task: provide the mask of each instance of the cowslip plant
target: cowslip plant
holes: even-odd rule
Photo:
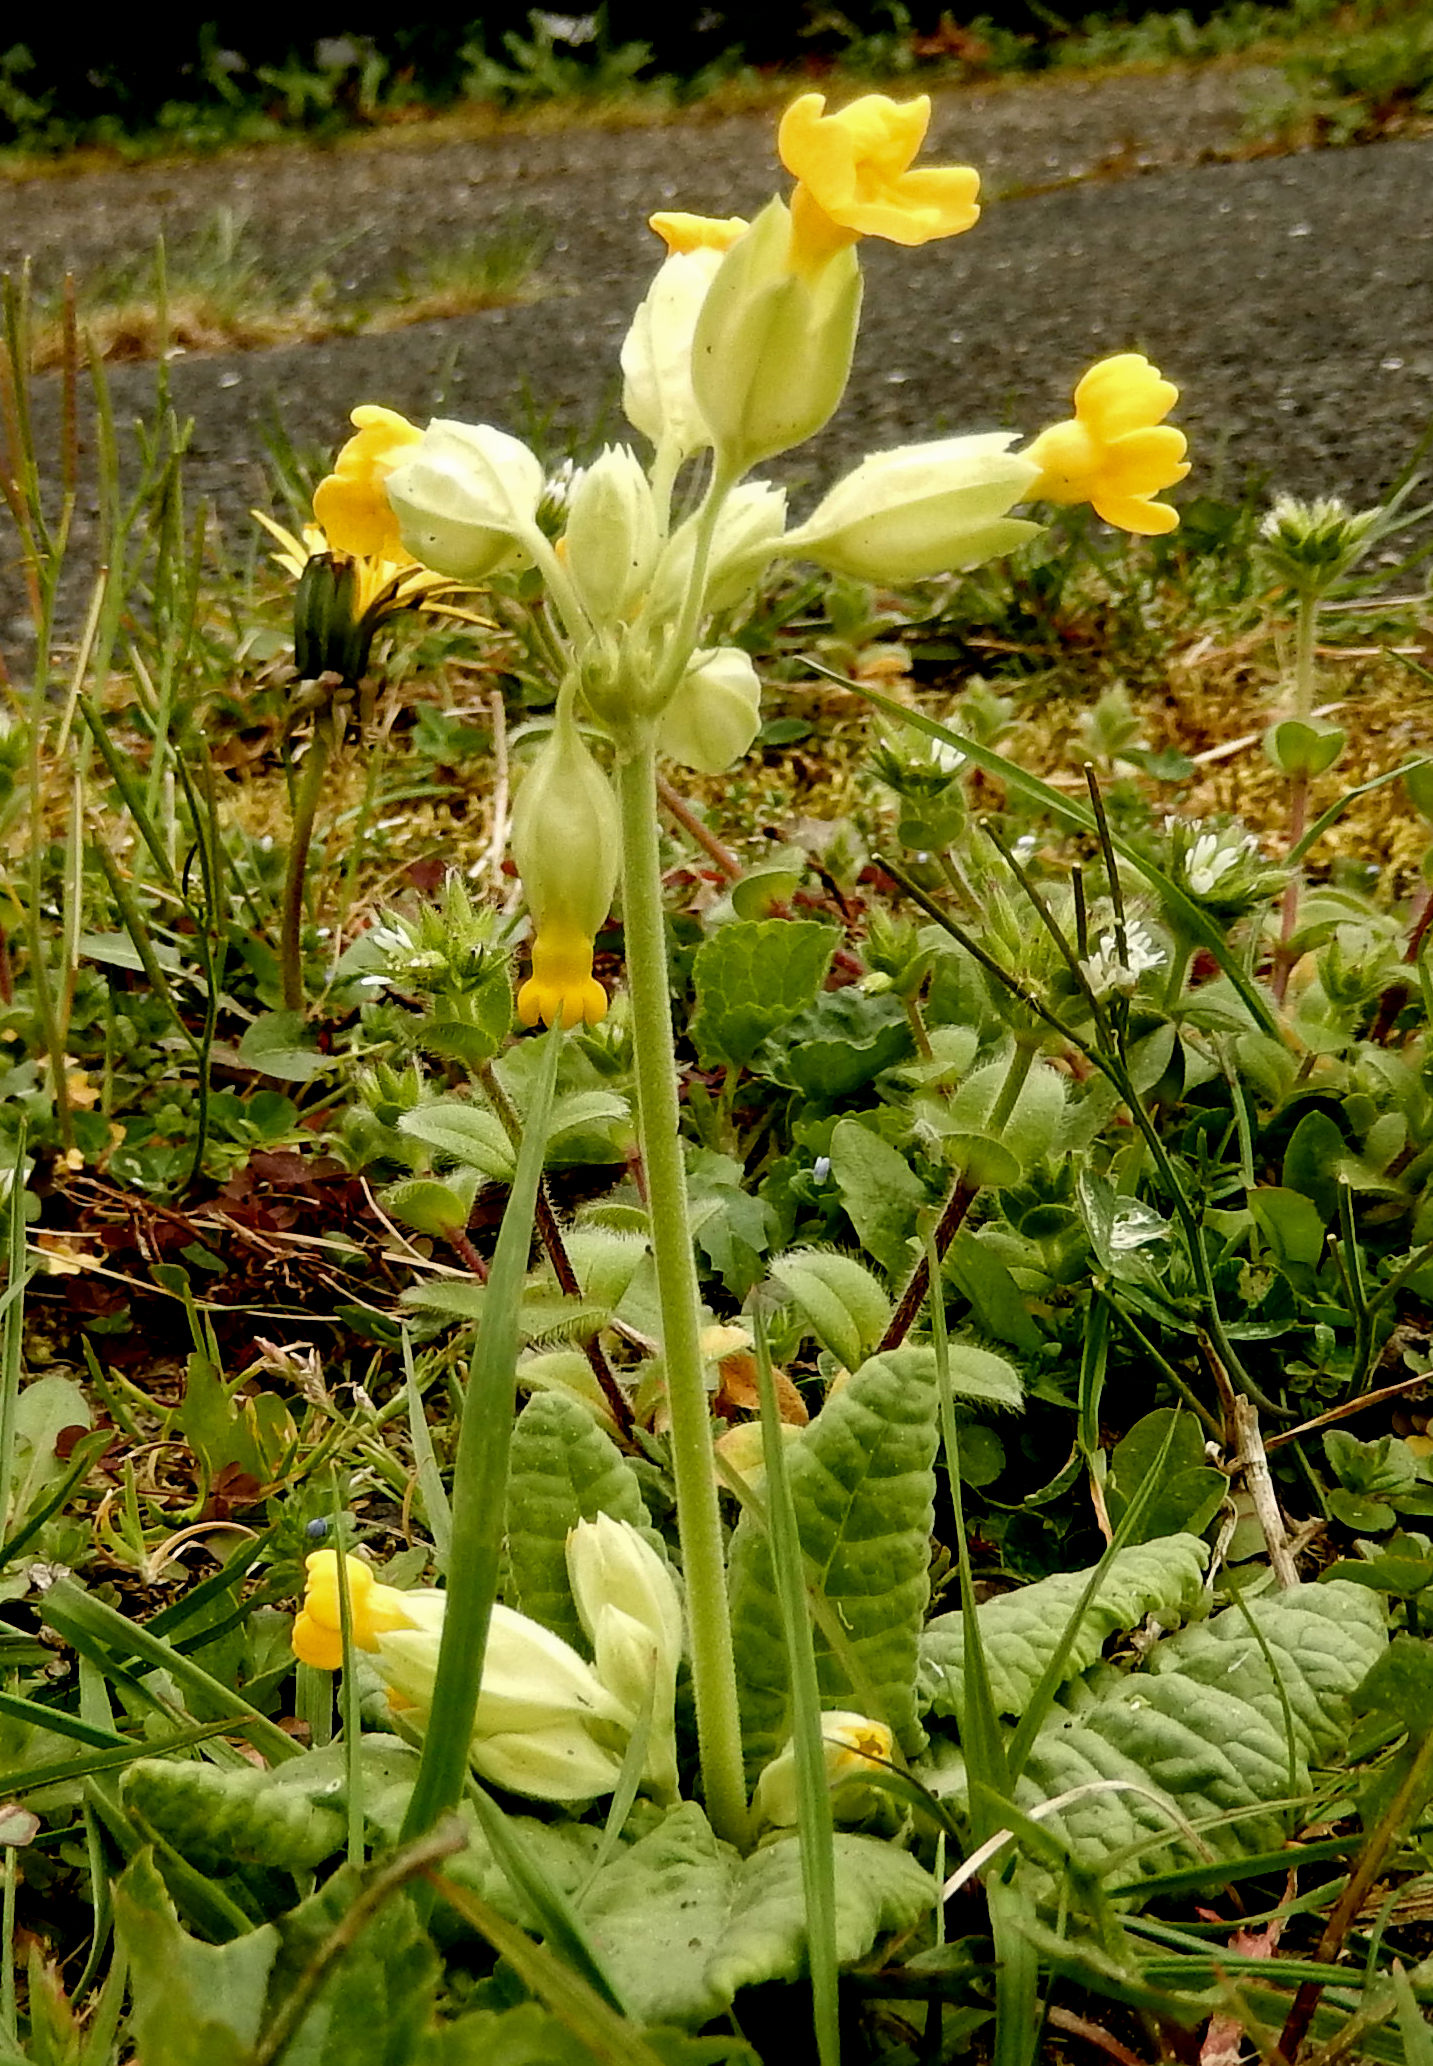
[[[868,95],[834,114],[807,93],[781,119],[780,154],[796,185],[750,222],[677,214],[652,219],[669,250],[622,346],[625,412],[653,449],[646,465],[629,445],[611,445],[569,488],[564,535],[551,541],[539,520],[544,469],[525,444],[494,426],[437,421],[423,432],[368,407],[319,497],[320,513],[351,526],[354,545],[392,541],[433,573],[464,584],[534,568],[556,702],[550,730],[523,782],[512,839],[534,927],[531,977],[518,996],[521,1019],[564,1027],[601,1018],[607,999],[592,973],[592,940],[620,880],[641,1148],[658,1293],[702,1772],[708,1810],[718,1834],[741,1841],[748,1814],[678,1104],[658,853],[657,756],[715,773],[749,751],[759,724],[759,684],[744,652],[710,642],[709,620],[751,594],[762,571],[783,557],[863,579],[898,581],[978,565],[1034,537],[1039,526],[1012,510],[1033,500],[1092,501],[1107,519],[1134,531],[1168,531],[1178,518],[1154,498],[1186,472],[1183,435],[1164,423],[1176,391],[1137,353],[1106,359],[1078,384],[1073,417],[1020,452],[1009,432],[945,439],[870,455],[790,529],[783,493],[751,472],[820,431],[839,405],[850,371],[863,291],[857,246],[868,235],[911,247],[968,231],[978,218],[978,175],[968,168],[916,168],[930,104]]]

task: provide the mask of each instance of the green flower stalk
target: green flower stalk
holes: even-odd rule
[[[690,1225],[672,1021],[658,818],[658,753],[714,775],[748,752],[760,724],[760,682],[747,654],[713,640],[712,616],[742,603],[778,554],[887,583],[970,567],[1025,540],[1038,526],[1009,512],[1038,492],[1069,500],[1100,496],[1112,521],[1169,530],[1178,517],[1149,498],[1184,472],[1181,435],[1154,427],[1176,394],[1137,354],[1102,362],[1076,396],[1098,400],[1078,447],[1061,429],[1062,467],[1052,470],[1048,452],[1012,453],[1005,434],[940,441],[873,456],[829,492],[805,523],[788,531],[784,491],[747,476],[753,466],[811,437],[834,413],[847,384],[861,300],[859,240],[872,235],[910,247],[967,231],[977,219],[978,176],[966,167],[914,168],[931,112],[924,96],[901,105],[873,93],[830,115],[820,94],[805,94],[785,112],[779,148],[796,186],[747,222],[670,214],[652,218],[669,251],[637,313],[621,351],[626,414],[654,449],[646,466],[628,445],[611,444],[566,495],[566,533],[553,541],[537,519],[550,502],[536,455],[494,426],[441,422],[399,444],[376,422],[373,466],[355,454],[345,495],[359,501],[372,472],[408,552],[439,572],[470,580],[502,567],[533,567],[545,592],[542,645],[553,654],[556,723],[519,792],[512,843],[534,924],[533,971],[518,1000],[522,1019],[567,1025],[600,1018],[607,1001],[592,972],[592,941],[619,883],[640,1145],[656,1283],[703,1794],[716,1834],[742,1845],[749,1828],[697,1269]],[[574,1592],[603,1677],[629,1706],[656,1671],[650,1783],[670,1798],[677,1779],[664,1719],[679,1630],[656,1574],[631,1543],[605,1536],[572,1550]],[[683,468],[707,453],[705,489],[678,496]],[[1011,1099],[1036,1048],[1033,1040],[1016,1049]]]

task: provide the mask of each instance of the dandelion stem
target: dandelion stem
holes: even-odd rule
[[[281,961],[283,999],[286,1010],[302,1012],[305,1004],[302,945],[305,880],[319,797],[329,757],[329,722],[321,712],[315,720],[313,736],[304,765],[295,802],[282,910]]]

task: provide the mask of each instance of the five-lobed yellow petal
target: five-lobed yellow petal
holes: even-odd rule
[[[316,1551],[306,1558],[307,1581],[303,1605],[295,1620],[291,1640],[298,1661],[326,1670],[338,1670],[343,1660],[337,1553],[329,1549]],[[402,1593],[377,1581],[370,1567],[357,1557],[345,1556],[352,1643],[356,1649],[375,1651],[379,1634],[412,1626]]]
[[[1042,431],[1023,455],[1042,469],[1029,491],[1029,499],[1069,505],[1088,501],[1104,521],[1138,535],[1161,535],[1177,527],[1178,511],[1152,498],[1188,474],[1185,434],[1161,421],[1178,399],[1178,390],[1140,353],[1122,353],[1100,361],[1085,374],[1074,391],[1075,416]]]
[[[607,993],[592,974],[593,940],[573,928],[550,923],[535,935],[531,948],[532,974],[518,991],[517,1008],[520,1023],[573,1026],[581,1023],[594,1024],[605,1016],[608,1006]]]
[[[865,95],[834,114],[826,114],[823,94],[800,95],[787,109],[780,124],[779,147],[782,162],[798,181],[792,208],[797,263],[804,264],[861,236],[876,236],[910,247],[964,232],[978,220],[979,175],[969,167],[910,168],[925,137],[932,107],[927,95],[899,104],[880,94]]]
[[[401,544],[398,522],[385,493],[386,478],[423,434],[400,414],[379,405],[364,404],[350,412],[357,434],[346,442],[338,454],[333,472],[320,482],[314,496],[314,514],[332,549],[356,556],[373,557],[402,567],[411,563],[411,556]]]

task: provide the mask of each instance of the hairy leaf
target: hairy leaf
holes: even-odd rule
[[[1084,1616],[1066,1660],[1066,1676],[1072,1678],[1096,1661],[1110,1635],[1136,1627],[1148,1614],[1169,1625],[1201,1610],[1201,1577],[1209,1552],[1197,1537],[1177,1535],[1117,1552]],[[1090,1572],[1060,1573],[984,1602],[978,1611],[996,1712],[1016,1718],[1023,1713],[1088,1582]],[[923,1707],[939,1717],[958,1717],[963,1703],[964,1647],[962,1615],[957,1611],[932,1620],[920,1642],[920,1688]]]
[[[1086,1870],[1109,1870],[1130,1886],[1181,1865],[1279,1849],[1289,1831],[1280,1804],[1308,1790],[1311,1762],[1332,1757],[1348,1736],[1351,1692],[1384,1649],[1387,1636],[1380,1604],[1367,1589],[1332,1583],[1297,1587],[1241,1608],[1238,1604],[1153,1646],[1143,1670],[1128,1672],[1101,1665],[1072,1683],[1036,1738],[1017,1786],[1017,1803],[1028,1812],[1069,1792],[1075,1795],[1045,1826],[1065,1839],[1075,1860]],[[935,1753],[928,1776],[939,1793],[960,1794],[965,1784],[958,1753],[946,1748]]]
[[[702,1060],[742,1067],[750,1064],[762,1042],[812,1003],[818,993],[838,937],[835,928],[805,920],[736,921],[717,930],[699,947],[692,967],[697,1001],[689,1029]]]
[[[602,1871],[580,1907],[605,1966],[635,2015],[646,2021],[695,2027],[723,2013],[740,1987],[802,1976],[806,1962],[805,1906],[797,1838],[780,1839],[745,1859],[714,1837],[699,1807],[688,1802],[671,1811],[654,1831],[631,1846]],[[846,1833],[835,1838],[835,1882],[838,1956],[846,1964],[865,1956],[883,1933],[909,1927],[931,1908],[934,1890],[930,1877],[912,1857],[886,1842]]]
[[[870,1359],[830,1396],[816,1419],[791,1442],[788,1462],[792,1495],[809,1576],[834,1611],[860,1674],[856,1684],[818,1625],[815,1639],[822,1694],[832,1705],[878,1712],[910,1749],[923,1743],[914,1697],[919,1628],[929,1599],[928,1542],[933,1522],[936,1392],[930,1351],[896,1350]],[[786,1657],[767,1536],[751,1515],[742,1516],[731,1549],[732,1614],[746,1754],[756,1770],[780,1749],[791,1729]]]
[[[891,1299],[875,1275],[855,1258],[817,1249],[793,1249],[772,1262],[771,1274],[790,1295],[820,1343],[848,1369],[854,1369],[875,1350],[891,1318]]]
[[[565,1562],[565,1540],[577,1522],[604,1513],[649,1532],[649,1518],[633,1468],[583,1405],[561,1392],[534,1392],[522,1409],[513,1430],[507,1509],[508,1548],[512,1580],[511,1605],[581,1648],[584,1640],[573,1603]]]

